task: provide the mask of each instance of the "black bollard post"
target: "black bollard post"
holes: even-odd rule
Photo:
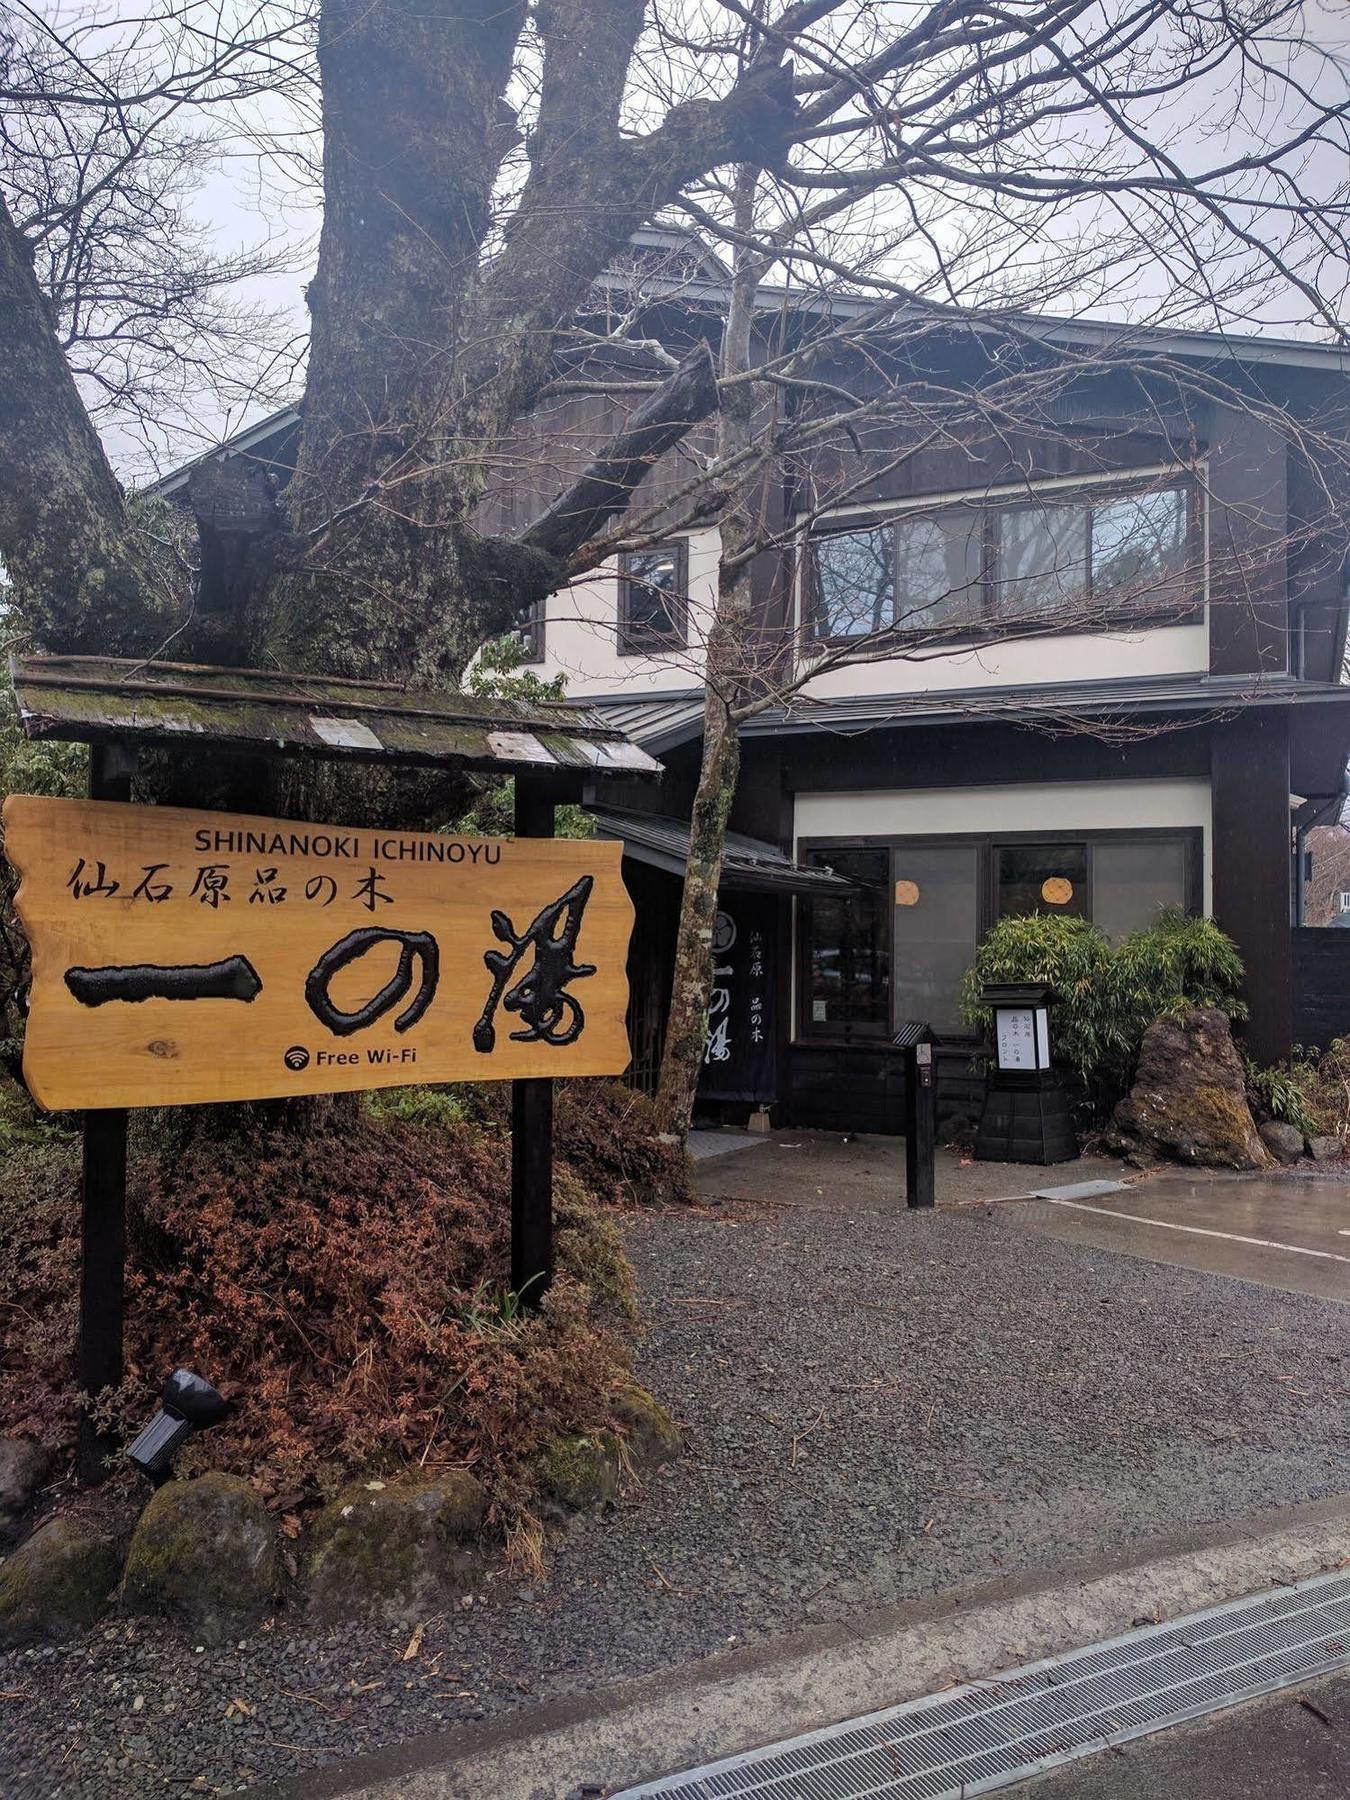
[[[904,1131],[906,1154],[906,1201],[909,1208],[932,1208],[935,1204],[936,1091],[934,1057],[935,1033],[922,1021],[910,1021],[899,1030],[892,1042],[903,1051],[905,1072]]]

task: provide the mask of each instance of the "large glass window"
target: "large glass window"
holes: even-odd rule
[[[998,615],[1012,617],[1071,609],[1088,591],[1089,510],[1084,507],[1049,503],[1012,508],[999,519],[998,594]]]
[[[853,892],[835,897],[813,896],[800,904],[803,948],[804,1019],[809,1027],[882,1034],[889,1023],[889,953],[886,927],[889,911],[889,849],[874,849],[807,852],[805,860],[826,865],[858,884]]]
[[[915,518],[902,518],[896,524],[896,624],[902,629],[924,629],[944,624],[968,623],[979,616],[981,597],[983,522],[977,510],[963,506]]]
[[[1041,614],[1062,616],[1065,623],[1090,622],[1089,614],[1147,611],[1185,599],[1189,537],[1189,494],[1184,486],[1083,499],[1047,497],[1032,504],[1010,508],[997,516],[997,617],[1008,618]]]
[[[1189,554],[1188,494],[1184,488],[1173,488],[1129,495],[1095,504],[1091,516],[1091,570],[1093,595],[1097,600],[1149,604],[1161,601],[1174,603],[1184,598]]]
[[[1155,923],[1163,908],[1186,908],[1191,902],[1189,875],[1190,847],[1186,838],[1161,835],[1138,839],[1102,840],[1092,845],[1092,920],[1112,942]]]
[[[894,854],[894,1021],[923,1020],[941,1034],[961,1032],[960,987],[963,975],[971,965],[979,939],[979,845],[969,840],[898,847]]]
[[[809,622],[812,635],[819,640],[849,640],[893,629],[901,633],[979,627],[991,631],[1026,618],[1041,618],[1071,629],[1174,609],[1198,598],[1202,582],[1191,511],[1200,503],[1189,484],[1177,482],[1165,487],[1097,491],[1058,490],[1028,498],[955,505],[819,535],[811,541]]]
[[[837,1037],[889,1034],[907,1020],[925,1020],[943,1036],[961,1034],[960,985],[984,933],[1001,918],[1034,914],[1087,918],[1113,942],[1155,923],[1163,908],[1196,909],[1201,891],[1201,833],[1197,830],[1084,833],[1076,837],[1027,839],[978,836],[892,842],[865,848],[803,847],[802,860],[825,864],[858,884],[852,894],[801,902],[800,1028]]]

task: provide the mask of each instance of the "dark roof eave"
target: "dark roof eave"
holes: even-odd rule
[[[1350,702],[1350,686],[1285,679],[1253,682],[1240,678],[1202,678],[1169,687],[1154,683],[1071,684],[1055,689],[958,690],[941,693],[844,696],[813,700],[766,711],[744,722],[742,736],[780,736],[825,731],[903,728],[939,723],[1048,722],[1078,718],[1120,718],[1152,713],[1193,713],[1200,716],[1237,711],[1250,706],[1339,706]]]
[[[725,848],[720,886],[727,891],[837,895],[854,890],[854,883],[826,868],[801,866],[771,844],[729,832]],[[636,813],[595,805],[588,807],[602,836],[622,841],[625,855],[680,879],[685,874],[689,854],[689,826],[682,821],[661,815]]]

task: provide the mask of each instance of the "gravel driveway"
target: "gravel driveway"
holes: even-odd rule
[[[326,1760],[474,1717],[662,1668],[725,1646],[1013,1570],[1050,1566],[1161,1533],[1349,1490],[1350,1311],[1327,1302],[1049,1240],[1019,1227],[1008,1211],[920,1214],[727,1207],[627,1220],[624,1227],[653,1325],[641,1354],[645,1377],[685,1425],[686,1456],[606,1519],[580,1520],[559,1547],[550,1579],[531,1589],[500,1579],[469,1607],[428,1623],[418,1654],[403,1661],[408,1634],[368,1628],[311,1636],[282,1624],[221,1650],[144,1621],[118,1622],[68,1645],[0,1656],[0,1794],[115,1798],[234,1790],[312,1769]]]

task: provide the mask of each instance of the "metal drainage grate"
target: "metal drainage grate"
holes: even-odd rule
[[[908,1703],[627,1791],[615,1800],[728,1800],[740,1796],[782,1800],[968,1800],[1078,1757],[1350,1664],[1350,1573],[1341,1572],[1208,1610],[1173,1623],[1134,1630],[1109,1642],[1038,1662],[999,1677]]]

